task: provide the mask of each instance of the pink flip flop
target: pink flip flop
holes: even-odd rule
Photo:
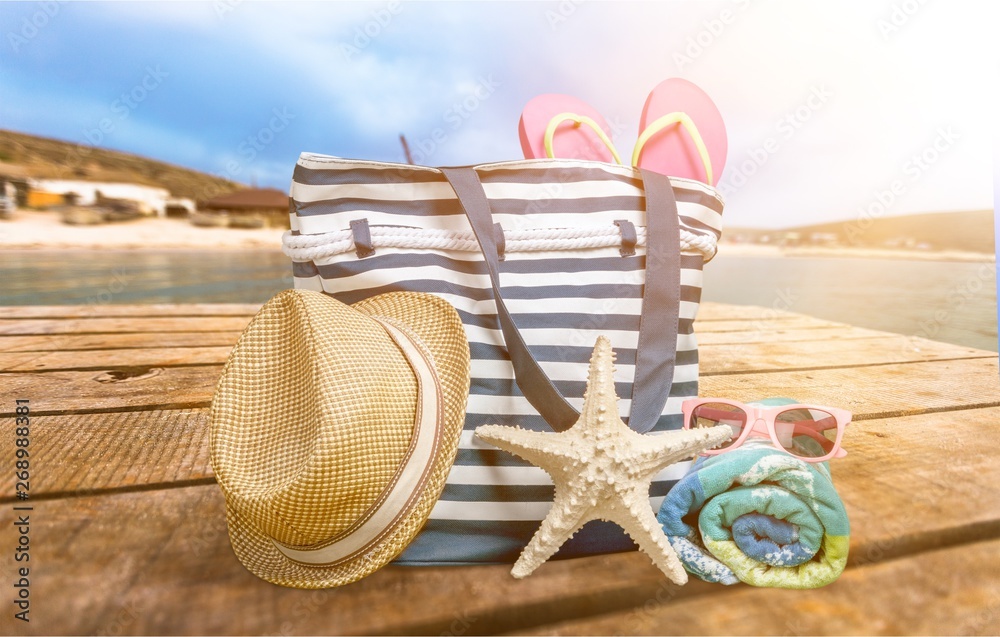
[[[671,78],[662,82],[651,91],[643,108],[639,127],[640,133],[632,158],[632,164],[671,176],[690,178],[716,186],[725,165],[728,147],[726,129],[721,113],[708,95],[695,84],[680,78]]]
[[[524,156],[528,159],[543,158],[559,158],[621,163],[620,157],[609,137],[610,128],[602,116],[594,109],[583,101],[571,96],[558,94],[542,94],[530,100],[523,110],[519,124],[519,135]]]

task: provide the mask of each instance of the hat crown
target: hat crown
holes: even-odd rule
[[[222,384],[248,382],[236,375],[224,375],[213,411],[230,413],[226,426],[213,430],[213,447],[219,482],[224,486],[230,506],[255,521],[264,533],[286,546],[313,547],[335,539],[365,515],[395,475],[413,436],[417,381],[405,357],[378,321],[343,304],[323,302],[322,297],[295,295],[273,301],[256,316],[257,341],[267,347],[234,348],[235,367],[253,371],[252,391],[229,391]]]

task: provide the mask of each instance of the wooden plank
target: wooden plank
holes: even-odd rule
[[[546,564],[546,571],[521,582],[509,576],[509,566],[403,568],[390,566],[352,585],[313,593],[275,586],[250,575],[233,555],[227,534],[222,493],[215,484],[159,491],[33,502],[31,543],[33,615],[31,624],[18,629],[28,634],[286,634],[441,633],[457,625],[456,632],[492,633],[491,620],[507,617],[505,627],[510,627],[510,600],[529,600],[542,605],[541,611],[515,613],[514,628],[526,619],[533,624],[553,616],[552,611],[586,613],[586,602],[598,602],[623,582],[615,574],[616,557],[644,565],[644,573],[658,573],[645,556],[635,553]],[[0,508],[0,524],[9,529],[14,519],[10,507]],[[586,589],[587,595],[569,596],[573,589]],[[594,571],[608,574],[607,578],[593,578]]]
[[[832,324],[801,328],[779,329],[772,325],[772,329],[759,329],[749,322],[744,330],[723,332],[706,332],[701,330],[701,324],[696,322],[694,328],[699,346],[756,343],[796,342],[803,343],[814,343],[820,340],[837,339],[870,338],[874,336],[883,336],[888,333],[856,327]],[[3,344],[5,338],[19,338],[17,337],[0,337],[0,351],[4,351]]]
[[[210,303],[201,304],[97,304],[50,306],[10,306],[0,308],[0,316],[9,319],[112,317],[225,316],[245,315],[249,317],[256,313],[262,304]],[[790,318],[797,315],[789,312],[754,306],[734,305],[710,302],[700,304],[699,313],[699,320],[709,321],[716,320],[756,320],[769,317],[777,319]]]
[[[0,334],[15,335],[70,334],[85,333],[149,333],[215,331],[242,331],[249,322],[250,318],[245,316],[206,316],[204,317],[122,317],[100,318],[38,319],[27,320],[17,319],[0,319]]]
[[[220,347],[190,347],[186,348],[166,347],[158,347],[146,349],[124,349],[40,352],[0,353],[0,371],[32,372],[58,370],[104,370],[122,367],[169,367],[203,365],[220,365],[224,363],[231,351],[233,344]],[[150,342],[156,342],[152,337]]]
[[[60,319],[38,319],[32,320],[0,319],[0,335],[33,335],[94,333],[148,333],[241,330],[249,323],[250,318],[242,316],[224,317],[209,316],[205,317],[181,317]],[[747,326],[743,320],[722,320],[699,324],[700,332],[737,332],[746,330]],[[780,321],[783,329],[794,329],[829,327],[830,322],[808,317],[794,317]]]
[[[211,486],[37,501],[37,519],[45,520],[38,538],[40,573],[37,599],[61,599],[60,590],[86,590],[90,593],[72,601],[74,612],[53,614],[38,625],[40,633],[98,632],[108,627],[96,620],[118,617],[126,603],[129,633],[208,633],[445,632],[453,621],[476,626],[470,632],[493,632],[626,607],[645,597],[680,599],[723,588],[696,584],[677,590],[667,584],[641,553],[548,564],[524,583],[511,580],[504,566],[457,569],[387,569],[356,585],[324,594],[315,608],[348,605],[366,610],[307,613],[289,624],[288,608],[303,594],[264,584],[241,570],[227,545],[220,489]],[[852,453],[833,465],[834,479],[847,505],[853,528],[851,569],[940,545],[973,539],[973,533],[1000,532],[1000,501],[994,495],[1000,472],[996,451],[1000,446],[1000,407],[853,423],[845,442]],[[208,477],[205,411],[109,415],[34,418],[33,439],[45,457],[37,465],[38,496],[53,484],[53,490],[82,492]],[[981,424],[975,437],[962,434],[977,423]],[[10,511],[0,507],[0,526]],[[182,607],[190,612],[167,612]]]
[[[123,620],[122,633],[255,633],[316,634],[337,633],[439,634],[456,628],[469,633],[521,632],[533,625],[646,606],[642,600],[672,600],[667,609],[691,603],[727,604],[735,589],[695,582],[681,588],[668,584],[643,554],[631,553],[549,563],[523,582],[510,577],[506,566],[454,568],[387,568],[353,585],[313,595],[268,585],[245,572],[232,554],[226,532],[221,491],[214,485],[155,491],[36,501],[35,519],[42,521],[32,539],[39,566],[33,595],[66,611],[48,613],[32,628],[42,634],[111,632]],[[851,586],[856,573],[868,573],[874,564],[925,563],[927,554],[914,552],[976,540],[984,524],[990,536],[1000,535],[1000,499],[993,497],[998,476],[998,408],[930,415],[853,424],[848,443],[853,453],[833,466],[834,478],[847,504],[853,526],[851,566],[840,582],[817,592],[833,592]],[[886,588],[922,590],[924,582],[901,579]],[[600,627],[572,625],[568,632],[599,632]],[[11,509],[0,507],[0,525],[10,525]],[[926,476],[943,485],[940,492],[927,488]],[[963,422],[973,428],[966,436],[954,437]],[[610,632],[623,631],[620,621]],[[309,609],[296,605],[309,599]]]
[[[0,352],[72,351],[161,347],[200,347],[233,346],[241,333],[237,330],[214,332],[184,332],[105,334],[71,334],[12,336],[0,336]],[[779,330],[765,332],[751,329],[741,332],[701,333],[696,323],[695,329],[701,346],[769,342],[790,342],[811,343],[819,340],[836,339],[871,338],[885,333],[860,328],[832,326],[801,329]]]
[[[743,332],[750,331],[761,332],[764,336],[772,331],[811,329],[834,327],[848,327],[847,325],[801,315],[791,315],[784,318],[758,322],[743,318],[737,319],[699,320],[696,326],[697,333],[736,332]]]
[[[715,375],[706,371],[701,376],[700,395],[729,397],[738,400],[752,400],[770,396],[786,396],[805,402],[839,405],[854,410],[858,418],[897,415],[951,408],[1000,404],[997,361],[994,357],[798,371],[768,371],[756,373]],[[107,372],[85,371],[57,371],[41,373],[16,372],[0,374],[0,379],[9,395],[34,399],[39,412],[44,414],[148,408],[187,408],[208,406],[222,367],[209,365],[197,367],[112,368]],[[11,413],[12,406],[0,404],[0,416]]]
[[[160,347],[209,347],[234,345],[240,334],[240,330],[213,332],[110,333],[90,334],[16,335],[0,336],[0,352],[70,351]],[[779,329],[761,330],[749,325],[744,331],[716,332],[701,333],[700,324],[696,323],[695,329],[700,345],[791,342],[813,343],[819,340],[866,338],[882,336],[887,333],[862,328],[841,326],[833,324],[799,329]]]
[[[1000,535],[1000,498],[996,498],[996,485],[1000,479],[1000,406],[859,421],[849,425],[844,442],[849,455],[830,464],[833,480],[850,516],[852,539],[850,562],[853,567],[931,548],[938,543],[975,540],[982,533]]]
[[[773,342],[715,345],[702,345],[699,350],[704,362],[701,366],[702,373],[707,375],[785,371],[805,369],[839,368],[939,360],[973,358],[996,358],[996,353],[965,347],[898,335],[882,334],[873,337],[848,339],[826,338],[807,343],[797,342]]]
[[[852,562],[876,561],[911,549],[923,537],[963,526],[987,524],[1000,519],[1000,498],[995,498],[995,485],[1000,482],[1000,427],[1000,407],[994,407],[854,422],[849,428],[844,443],[850,454],[832,465],[833,476],[851,517],[854,539]],[[39,417],[33,418],[32,439],[38,465],[45,470],[36,474],[31,489],[36,497],[181,483],[210,479],[207,409],[167,411]],[[0,474],[0,502],[12,499],[13,475]],[[13,430],[0,428],[0,444],[12,446]]]
[[[34,336],[0,336],[0,352],[36,352],[126,349],[139,349],[155,347],[233,347],[242,332],[238,330],[211,332],[164,332],[156,334],[145,333],[105,334],[65,334]]]
[[[791,319],[802,315],[786,311],[750,305],[737,305],[714,302],[702,302],[699,307],[698,320],[702,321],[731,320],[747,320],[751,321]]]
[[[856,420],[913,414],[950,409],[1000,405],[1000,388],[997,358],[976,358],[964,360],[952,360],[787,372],[780,371],[745,374],[702,375],[699,392],[700,396],[717,396],[746,401],[778,396],[787,397],[806,403],[839,406],[853,411]]]
[[[59,371],[43,373],[0,373],[0,380],[7,396],[30,399],[35,414],[46,415],[85,411],[108,411],[205,407],[209,406],[222,366],[160,368],[143,366],[139,368],[123,368],[105,372],[87,371]],[[11,404],[0,404],[0,417],[14,413]]]
[[[739,587],[724,594],[642,603],[632,610],[581,621],[571,621],[518,633],[536,635],[615,635],[626,634],[653,635],[731,634],[770,635],[863,635],[936,634],[987,635],[1000,633],[1000,580],[995,574],[1000,568],[1000,539],[950,548],[856,570],[848,569],[838,582],[821,589],[801,591]]]
[[[16,306],[0,307],[0,317],[7,319],[50,319],[112,317],[179,317],[202,316],[251,316],[259,310],[261,304],[238,304],[234,303],[200,304],[105,304],[96,304],[49,306]]]
[[[33,474],[30,493],[35,498],[132,488],[146,488],[211,480],[213,476],[209,460],[208,410],[172,410],[34,417],[31,421],[31,464],[38,468]],[[12,500],[15,489],[13,472],[5,472],[11,475],[0,474],[0,501]],[[0,430],[0,445],[14,449],[14,427],[5,427]]]
[[[20,335],[136,333],[188,332],[233,330],[240,331],[249,323],[250,316],[239,316],[171,317],[109,317],[53,319],[0,319],[0,335]],[[768,324],[779,325],[781,329],[798,329],[831,326],[831,322],[804,316],[793,316]],[[739,319],[729,320],[707,321],[698,325],[701,332],[724,332],[745,331],[747,327],[746,321]]]
[[[810,369],[962,358],[995,357],[995,353],[920,339],[874,332],[874,337],[842,340],[830,337],[809,343],[769,342],[719,345],[705,344],[701,346],[702,372],[706,374],[739,373],[779,370]],[[0,371],[99,370],[120,367],[148,366],[161,367],[190,365],[223,364],[227,358],[236,339],[226,346],[177,348],[164,346],[158,337],[151,334],[148,338],[148,349],[120,349],[29,352],[0,352]]]

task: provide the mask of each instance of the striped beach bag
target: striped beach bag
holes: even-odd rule
[[[472,379],[465,426],[454,467],[425,528],[397,560],[397,564],[513,563],[547,514],[555,491],[546,472],[475,438],[473,429],[491,422],[542,431],[563,430],[575,423],[585,389],[589,358],[598,335],[608,336],[617,354],[616,384],[621,415],[633,430],[648,434],[681,427],[681,401],[697,396],[698,352],[692,327],[700,300],[703,262],[714,256],[721,229],[722,198],[710,185],[623,166],[578,160],[524,160],[457,168],[437,168],[354,160],[304,153],[296,164],[291,187],[291,231],[285,234],[283,249],[293,262],[295,287],[321,291],[349,304],[386,291],[431,292],[449,301],[459,311],[470,343]],[[613,523],[593,521],[562,547],[557,558],[631,550],[636,545]],[[653,481],[650,496],[654,510],[688,467],[683,463],[667,469]]]

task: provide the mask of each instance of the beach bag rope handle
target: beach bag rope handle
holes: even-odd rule
[[[678,212],[673,190],[668,177],[645,169],[639,169],[645,189],[647,236],[646,266],[629,424],[634,431],[645,433],[657,423],[669,395],[674,374],[679,317],[680,287],[680,253]],[[487,197],[477,174],[471,167],[441,169],[457,196],[482,250],[493,290],[499,322],[514,369],[516,381],[524,396],[554,430],[563,431],[570,428],[579,418],[579,412],[570,405],[546,375],[530,352],[505,305],[499,285],[498,256],[492,216]]]

